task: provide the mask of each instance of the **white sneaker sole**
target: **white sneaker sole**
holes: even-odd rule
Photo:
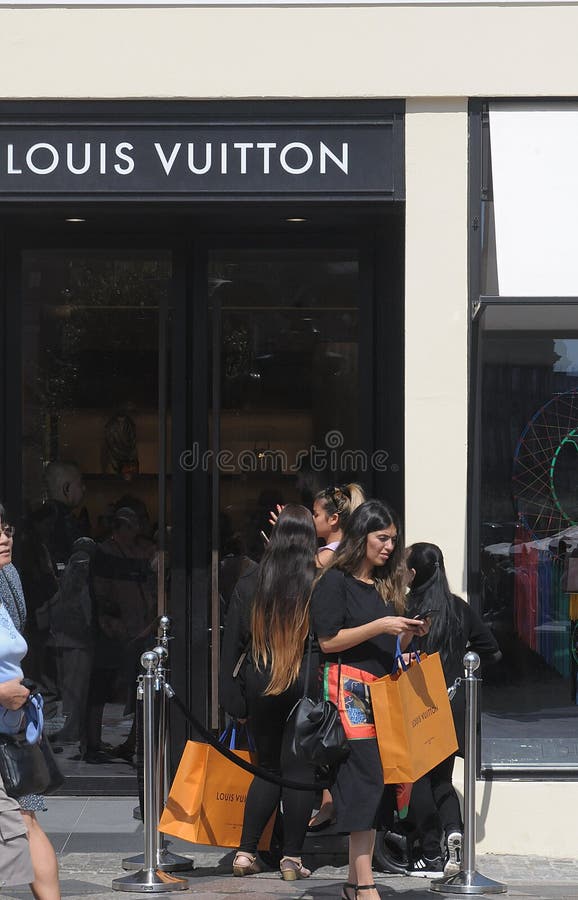
[[[445,873],[442,871],[435,871],[437,872],[427,871],[413,870],[408,872],[410,877],[416,877],[427,878],[431,880],[436,879],[443,878]]]
[[[448,875],[455,874],[461,870],[462,850],[462,844],[463,840],[461,832],[454,832],[449,834],[447,839],[448,859],[444,868],[444,874]]]

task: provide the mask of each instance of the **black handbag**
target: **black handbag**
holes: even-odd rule
[[[337,706],[330,700],[313,700],[307,696],[312,652],[312,634],[308,639],[307,657],[305,671],[305,684],[303,696],[293,708],[288,718],[293,718],[293,732],[291,750],[296,757],[318,767],[334,766],[342,762],[348,757],[350,750]]]
[[[16,799],[29,794],[49,794],[57,790],[64,783],[64,778],[56,762],[50,743],[44,734],[35,744],[29,744],[24,731],[14,735],[0,734],[0,774],[6,793],[11,797]]]

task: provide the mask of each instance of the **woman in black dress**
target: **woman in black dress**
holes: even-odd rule
[[[350,756],[339,768],[332,792],[335,805],[338,830],[350,833],[348,881],[343,888],[342,900],[352,900],[363,892],[363,900],[380,900],[372,877],[372,861],[376,822],[380,809],[384,789],[382,768],[377,743],[370,700],[369,683],[392,671],[397,636],[404,650],[414,636],[427,633],[427,623],[404,616],[404,554],[397,514],[378,500],[369,500],[354,511],[346,525],[343,538],[332,564],[319,575],[311,600],[311,620],[325,659],[323,674],[325,696],[338,703],[342,721],[350,743]]]

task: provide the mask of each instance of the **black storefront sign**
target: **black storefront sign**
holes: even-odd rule
[[[402,199],[403,185],[395,117],[378,121],[315,123],[256,123],[180,124],[169,123],[97,124],[92,123],[0,124],[0,199],[65,196],[123,195],[155,198],[171,196],[194,198],[324,195],[378,199]]]

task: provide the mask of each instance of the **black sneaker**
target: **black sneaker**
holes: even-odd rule
[[[461,831],[452,831],[447,836],[447,858],[444,870],[444,874],[449,875],[458,873],[461,869],[462,855],[462,849],[463,837]]]
[[[432,859],[422,856],[413,862],[411,869],[408,872],[409,875],[415,877],[421,877],[433,879],[444,877],[444,864],[441,856]]]

